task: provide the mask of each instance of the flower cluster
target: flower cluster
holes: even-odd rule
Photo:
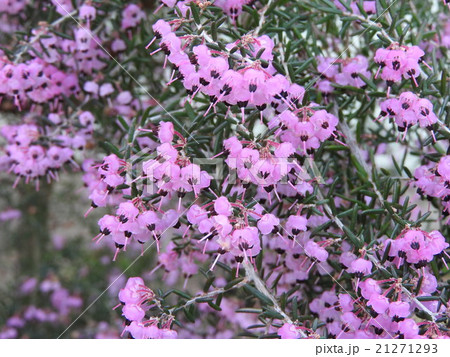
[[[368,79],[370,77],[370,73],[368,70],[368,62],[367,58],[359,54],[357,57],[344,60],[326,57],[317,57],[318,64],[317,68],[322,78],[316,85],[319,91],[326,95],[328,95],[333,92],[334,88],[331,84],[334,83],[344,86],[350,86],[358,88],[366,87],[366,83],[361,79],[361,75]]]
[[[411,92],[402,92],[398,98],[393,98],[385,100],[380,103],[381,112],[379,117],[388,117],[393,119],[399,131],[404,133],[402,138],[405,139],[408,129],[417,124],[422,128],[425,128],[431,131],[432,135],[434,136],[433,129],[438,120],[437,116],[433,111],[433,105],[427,98],[420,98],[415,94]]]
[[[265,145],[257,146],[250,142],[242,141],[233,136],[223,141],[224,151],[217,155],[227,154],[226,163],[231,173],[226,181],[232,183],[236,183],[236,188],[242,196],[245,196],[245,190],[251,185],[256,185],[257,191],[257,197],[262,203],[267,199],[271,204],[273,195],[279,201],[280,196],[295,197],[300,200],[313,191],[311,180],[309,176],[294,157],[295,150],[293,145],[289,142],[277,143],[270,140],[265,141]]]
[[[148,183],[147,190],[151,192],[156,191],[161,197],[161,201],[168,193],[172,194],[176,193],[180,199],[188,192],[193,192],[196,198],[201,190],[209,187],[212,178],[206,171],[202,170],[199,165],[192,163],[190,158],[186,154],[183,149],[186,144],[186,140],[181,134],[174,130],[174,125],[170,122],[161,122],[159,126],[158,137],[160,144],[152,154],[152,158],[143,162],[142,167],[143,172],[141,178],[147,180]],[[176,135],[180,140],[174,145],[173,142]],[[153,183],[155,188],[152,188]]]
[[[225,151],[224,153],[228,154],[225,161],[231,171],[236,172],[238,178],[244,186],[248,186],[250,183],[257,184],[259,188],[262,188],[269,194],[282,180],[287,178],[289,174],[294,174],[302,170],[296,160],[292,159],[295,149],[290,142],[278,143],[268,140],[265,146],[257,147],[253,143],[241,142],[237,137],[233,136],[223,142]],[[295,186],[291,183],[294,188]]]
[[[13,98],[15,104],[19,110],[29,101],[33,104],[38,104],[49,103],[56,109],[61,108],[63,96],[69,97],[73,95],[80,95],[80,90],[77,77],[72,74],[63,72],[53,65],[43,62],[38,58],[25,63],[16,64],[10,63],[5,59],[0,58],[0,99],[5,96]]]
[[[116,216],[107,215],[99,220],[100,234],[96,237],[99,241],[103,236],[110,236],[114,242],[116,247],[115,259],[119,250],[126,247],[133,238],[142,244],[154,237],[159,252],[160,248],[159,243],[162,234],[171,227],[179,228],[179,214],[174,208],[164,212],[161,208],[163,204],[169,202],[174,193],[179,197],[178,211],[180,211],[182,198],[190,191],[197,197],[202,189],[209,187],[211,176],[197,165],[191,163],[189,158],[184,154],[183,147],[186,141],[182,135],[175,131],[172,122],[161,122],[158,131],[159,145],[150,156],[155,157],[142,162],[142,175],[132,181],[145,181],[147,185],[147,192],[143,192],[144,196],[155,193],[159,200],[159,207],[154,207],[151,203],[147,203],[140,197],[130,201],[125,201],[120,203],[116,212]],[[126,163],[112,153],[97,167],[101,185],[94,185],[91,195],[92,202],[91,209],[106,205],[108,195],[126,182],[123,176]],[[174,135],[179,136],[181,144],[173,145]]]
[[[218,0],[214,2],[215,6],[219,7],[235,22],[236,20],[242,12],[243,6],[246,5],[251,6],[256,0]],[[176,8],[179,10],[183,17],[185,17],[189,8],[189,4],[193,2],[192,0],[185,0],[181,1],[175,0],[162,0],[160,5],[156,12],[165,5],[170,8]],[[204,6],[211,5],[206,0]]]
[[[311,239],[307,230],[321,223],[319,216],[314,216],[309,219],[299,214],[293,214],[282,220],[272,213],[264,213],[262,206],[258,204],[252,209],[245,208],[241,202],[230,203],[223,195],[203,207],[195,205],[190,208],[187,215],[188,221],[193,225],[197,226],[198,231],[205,236],[199,240],[199,243],[204,242],[203,253],[206,253],[207,246],[209,251],[218,253],[214,262],[210,269],[212,270],[221,256],[228,264],[237,263],[237,273],[241,262],[249,260],[254,263],[254,259],[264,247],[266,260],[275,262],[277,272],[284,272],[283,277],[280,281],[280,288],[285,284],[289,285],[293,282],[308,279],[309,273],[315,264],[319,263],[322,274],[330,268],[326,262],[329,255],[326,249],[333,242],[327,240],[316,242]],[[256,221],[256,226],[249,223]],[[208,212],[211,208],[213,212]]]
[[[400,281],[395,279],[376,280],[372,278],[368,278],[361,282],[356,290],[357,298],[347,292],[340,293],[335,290],[325,291],[308,305],[310,309],[321,321],[325,322],[329,338],[398,338],[402,339],[425,338],[420,334],[420,327],[424,324],[419,324],[411,317],[417,304],[411,302],[410,296],[405,292]],[[422,298],[431,297],[437,290],[437,280],[428,270],[424,270],[422,278],[413,280],[418,296]],[[311,336],[318,333],[304,327],[289,323],[285,323],[277,332],[283,339],[301,338],[299,330],[303,330]],[[431,313],[444,312],[446,308],[433,299],[422,303]],[[430,323],[430,327],[425,336],[445,338],[443,334]]]
[[[195,97],[199,91],[211,98],[211,105],[207,112],[219,102],[223,102],[229,106],[238,106],[242,108],[249,106],[258,107],[261,112],[273,100],[281,104],[281,97],[277,99],[273,97],[284,90],[289,90],[290,84],[284,76],[272,77],[269,72],[274,72],[273,68],[264,69],[258,61],[251,66],[239,71],[232,70],[224,56],[218,56],[205,45],[194,46],[191,53],[186,53],[181,39],[177,37],[170,24],[163,20],[159,20],[152,26],[156,37],[160,40],[160,50],[164,51],[168,59],[174,66],[177,72],[177,78],[181,79],[188,93]],[[237,43],[229,44],[228,48],[232,48],[239,44],[246,47],[252,44],[254,57],[262,49],[260,59],[269,61],[273,59],[272,50],[274,46],[273,41],[267,36],[255,37],[250,37]],[[304,91],[301,87],[296,90],[296,97],[300,102],[303,97]],[[287,91],[284,96],[287,97]]]
[[[230,54],[212,51],[205,45],[196,45],[189,54],[185,49],[187,44],[183,46],[181,40],[173,31],[170,24],[162,20],[158,20],[153,27],[156,38],[160,39],[160,49],[153,52],[163,50],[175,69],[170,83],[178,79],[182,81],[191,99],[201,92],[210,98],[211,103],[205,115],[221,101],[228,106],[230,111],[232,107],[238,107],[241,111],[242,122],[245,122],[245,108],[255,108],[260,112],[261,120],[266,116],[270,116],[274,110],[278,115],[270,120],[269,127],[279,126],[282,133],[280,137],[283,141],[291,142],[301,155],[311,154],[325,140],[336,137],[334,133],[338,120],[335,116],[323,110],[314,111],[315,104],[306,107],[302,105],[305,89],[301,86],[291,83],[285,76],[278,74],[272,64],[274,43],[267,35],[256,37],[250,35],[225,46],[230,53],[238,46],[247,49],[253,57],[260,56],[256,61],[246,57],[241,59],[246,66],[239,70],[232,69],[224,57]]]
[[[450,214],[450,154],[442,157],[437,164],[427,165],[421,166],[415,170],[414,176],[416,180],[414,184],[417,186],[417,192],[421,195],[426,195],[429,197],[436,197],[442,199],[443,209],[442,215],[447,216]]]
[[[74,39],[62,39],[50,32],[44,27],[34,31],[30,41],[33,45],[34,51],[45,52],[43,60],[48,63],[58,64],[62,62],[73,71],[91,74],[105,68],[106,64],[105,60],[108,56],[101,47],[103,42],[93,35],[91,31],[85,27],[82,27],[74,30]],[[47,50],[43,51],[43,46]]]
[[[269,123],[269,128],[276,129],[276,134],[283,143],[287,142],[292,144],[298,154],[304,156],[313,154],[315,150],[319,148],[321,143],[327,140],[335,140],[344,146],[344,144],[338,140],[337,127],[339,121],[337,117],[323,109],[318,109],[316,105],[312,105],[307,107],[303,107],[295,111],[286,110],[272,119]]]
[[[42,23],[38,28],[32,30],[32,34],[29,39],[29,55],[33,58],[23,63],[10,62],[4,55],[0,56],[0,99],[5,96],[13,98],[16,106],[20,109],[27,103],[42,105],[50,102],[52,112],[60,112],[65,97],[75,96],[80,99],[81,93],[79,78],[80,74],[92,76],[106,67],[108,55],[105,51],[106,41],[90,30],[90,24],[96,17],[96,8],[89,4],[83,4],[79,10],[79,18],[85,25],[78,28],[73,27],[73,39],[57,36],[46,23]],[[116,99],[114,107],[118,109],[116,113],[131,117],[139,107],[137,100],[133,98],[129,92],[122,92]],[[122,25],[125,29],[135,28],[143,18],[143,12],[134,4],[130,4],[123,10]],[[126,43],[121,38],[114,38],[108,45],[113,53],[119,53],[126,49]],[[109,101],[112,94],[117,91],[109,82],[100,88],[99,95]],[[71,2],[63,3],[55,7],[65,15],[73,10]],[[96,89],[85,83],[85,91],[92,94]],[[97,79],[87,82],[94,83],[98,90]],[[36,53],[42,54],[37,57]]]
[[[406,79],[410,78],[414,82],[415,86],[418,86],[416,79],[421,74],[420,64],[428,65],[424,62],[423,58],[425,54],[423,50],[418,46],[411,46],[399,45],[398,43],[394,43],[385,49],[381,48],[376,51],[374,58],[375,63],[379,64],[379,68],[375,76],[375,79],[381,70],[381,78],[386,81],[388,88],[388,97],[389,95],[389,91],[393,84],[402,80],[402,77]]]
[[[103,100],[107,103],[108,107],[107,111],[109,115],[115,116],[119,115],[128,120],[134,116],[142,107],[141,102],[137,99],[128,91],[118,91],[111,83],[107,82],[99,84],[95,81],[86,81],[83,86],[83,89],[86,94],[86,99],[98,99]],[[118,125],[123,125],[119,122],[118,120]]]
[[[406,263],[413,266],[418,269],[428,265],[434,258],[436,256],[442,258],[445,251],[449,246],[445,239],[439,231],[426,232],[420,229],[405,229],[400,235],[393,240],[386,240],[384,243],[387,250],[389,245],[388,255],[390,261],[398,267]]]
[[[136,339],[172,339],[177,337],[177,331],[169,329],[172,323],[172,318],[152,317],[145,319],[147,312],[153,307],[158,306],[158,302],[153,291],[144,285],[144,281],[138,277],[133,277],[128,279],[125,288],[121,289],[119,293],[119,298],[122,304],[122,314],[126,320],[126,326],[123,332],[129,332],[132,337]]]
[[[23,124],[19,125],[3,126],[1,130],[1,135],[7,139],[8,144],[5,148],[6,155],[0,157],[0,160],[8,166],[8,170],[18,176],[14,185],[17,185],[21,178],[25,179],[26,183],[34,181],[38,189],[39,185],[39,179],[46,176],[48,180],[58,180],[58,171],[66,164],[71,164],[74,168],[78,167],[73,158],[74,150],[83,149],[86,144],[86,138],[90,136],[88,128],[87,131],[80,130],[75,136],[65,135],[46,135],[46,133],[42,133],[40,127],[34,124]],[[55,114],[47,119],[52,123],[64,120]]]
[[[158,252],[160,251],[159,242],[163,233],[171,227],[177,227],[179,218],[179,214],[174,210],[169,210],[160,215],[151,210],[146,210],[145,205],[137,200],[133,202],[128,201],[120,203],[115,215],[105,215],[98,221],[100,232],[95,238],[98,242],[105,236],[109,236],[115,245],[116,251],[113,260],[115,260],[119,251],[122,249],[126,250],[128,244],[135,240],[142,245],[152,238],[156,241]],[[137,204],[140,208],[136,207]]]
[[[448,147],[449,130],[444,116],[448,93],[444,65],[448,31],[428,22],[437,18],[436,10],[405,2],[387,9],[384,2],[362,1],[259,2],[250,0],[162,0],[155,12],[166,6],[155,23],[147,24],[149,4],[134,2],[96,2],[89,0],[53,0],[44,4],[18,0],[0,4],[0,23],[7,14],[11,27],[35,8],[41,10],[26,23],[24,32],[0,35],[9,41],[0,52],[0,106],[10,113],[1,116],[1,134],[6,140],[0,168],[28,182],[57,180],[62,170],[81,162],[82,177],[91,205],[84,217],[100,206],[95,243],[106,242],[106,251],[96,244],[95,254],[100,256],[98,270],[111,281],[122,280],[108,293],[114,300],[118,294],[124,324],[121,336],[133,338],[255,337],[260,338],[447,338],[449,284],[443,280],[447,271],[448,227],[433,219],[437,210],[443,209],[443,217],[450,213],[450,163]],[[54,279],[46,279],[39,287],[53,307],[45,310],[33,305],[9,319],[0,337],[15,337],[30,322],[59,322],[81,306],[81,299]],[[111,267],[121,251],[143,256],[155,244],[155,252],[148,257],[152,266],[139,264],[134,267],[142,277],[114,277]],[[415,170],[415,187],[430,200],[427,213],[425,205],[417,205],[408,197],[412,166],[418,157],[424,165]],[[52,246],[64,256],[69,247],[63,235],[51,231],[45,246]],[[404,142],[412,127],[427,129],[433,136],[410,145]],[[404,138],[394,143],[398,132],[369,121],[378,114],[394,123]],[[370,77],[372,65],[379,65],[377,73],[389,86],[386,98]],[[349,58],[341,58],[350,35],[361,34]],[[97,321],[89,326],[100,336],[109,336],[112,328]],[[433,54],[434,74],[421,70],[426,54]],[[19,211],[0,209],[0,222],[15,219]],[[370,16],[400,9],[402,20]],[[405,155],[400,163],[393,159],[378,169],[378,162],[393,154]],[[25,295],[35,290],[38,280],[29,280],[21,289]],[[140,42],[147,37],[150,25],[155,36],[149,44]],[[398,95],[389,97],[393,83],[400,83]],[[421,28],[418,20],[427,10],[431,11]],[[79,276],[88,277],[88,267],[76,271]],[[7,126],[9,115],[19,123]],[[155,280],[149,286],[142,278]],[[394,165],[398,176],[389,173]],[[30,212],[23,210],[24,222]],[[420,75],[429,77],[417,83]]]
[[[121,195],[127,192],[115,190],[118,186],[122,185],[125,181],[123,174],[125,171],[126,163],[115,155],[111,154],[104,158],[100,164],[95,164],[93,160],[89,159],[85,160],[82,166],[84,172],[83,179],[85,185],[88,189],[92,208],[103,207],[107,206],[108,204],[121,203]],[[118,192],[118,196],[114,194]]]
[[[199,242],[205,242],[203,252],[206,252],[207,245],[214,251],[218,252],[216,263],[222,254],[230,253],[235,259],[238,265],[244,261],[244,257],[249,257],[250,259],[260,253],[261,248],[258,229],[248,225],[248,216],[254,214],[253,210],[247,211],[240,203],[230,203],[226,197],[219,197],[208,205],[215,208],[210,216],[204,207],[200,207],[196,205],[192,206],[187,213],[187,217],[190,223],[197,226],[200,233],[205,235]],[[233,206],[242,211],[242,217],[235,217],[233,214]],[[277,221],[268,224],[277,224]],[[236,222],[233,226],[232,222]]]
[[[388,337],[402,335],[408,338],[416,338],[418,335],[419,328],[413,319],[406,319],[412,314],[412,306],[406,301],[401,300],[401,292],[398,300],[390,302],[386,295],[390,290],[394,288],[394,284],[382,294],[380,285],[385,282],[379,282],[369,278],[360,284],[360,291],[362,298],[367,299],[367,303],[356,302],[351,295],[343,293],[337,294],[333,291],[327,291],[310,303],[310,308],[313,313],[317,314],[322,321],[326,321],[328,334],[337,338],[376,338],[380,336]],[[370,311],[365,308],[366,304],[371,307]]]

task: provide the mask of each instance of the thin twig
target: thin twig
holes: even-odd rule
[[[343,119],[340,123],[340,127],[343,133],[346,137],[346,142],[349,146],[350,150],[368,175],[368,179],[372,186],[377,196],[384,207],[386,207],[386,202],[383,197],[381,193],[378,189],[376,183],[372,180],[373,171],[373,167],[371,171],[366,162],[362,157],[361,151],[351,131],[346,122]],[[428,314],[432,317],[433,321],[435,320],[435,314],[428,309],[403,286],[402,287],[402,291],[412,300]],[[374,255],[368,254],[369,259],[379,268],[387,271],[382,265],[380,261]],[[396,216],[401,219],[397,214]]]
[[[348,17],[352,17],[358,19],[359,21],[364,22],[368,24],[372,27],[377,28],[385,39],[391,43],[395,43],[396,41],[390,37],[381,24],[373,21],[360,15],[355,14],[353,13],[343,12],[343,15]]]
[[[227,292],[236,289],[243,287],[243,286],[249,282],[248,278],[243,278],[245,279],[228,289],[220,288],[204,294],[198,295],[187,301],[183,304],[181,306],[177,306],[170,309],[169,308],[169,313],[172,314],[176,311],[174,310],[179,310],[193,304],[197,302],[198,299],[205,298],[213,297]]]
[[[279,305],[275,297],[270,293],[265,284],[258,275],[255,270],[252,264],[247,260],[242,263],[245,269],[246,275],[248,279],[254,282],[256,289],[272,301],[274,308],[276,312],[283,316],[283,321],[286,323],[293,324],[293,322],[287,314],[283,310]],[[303,338],[307,338],[307,335],[301,330],[298,331]]]
[[[268,9],[269,9],[273,2],[273,0],[269,0],[267,4],[260,10],[260,17],[258,25],[253,32],[254,37],[258,36],[265,22],[266,17],[265,16],[266,13]]]

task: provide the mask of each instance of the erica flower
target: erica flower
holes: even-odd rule
[[[300,334],[296,326],[292,324],[288,323],[284,323],[282,327],[278,329],[278,334],[281,338],[282,339],[296,339],[300,338]]]
[[[328,256],[328,252],[323,248],[321,247],[316,243],[310,240],[306,243],[305,248],[305,252],[309,257],[317,259],[319,262],[323,262],[327,260]]]
[[[306,231],[307,229],[307,220],[305,217],[301,216],[289,216],[289,217],[286,224],[286,230],[291,234],[294,236],[298,235],[301,231]]]
[[[390,305],[389,304],[389,300],[383,295],[381,295],[374,293],[370,296],[368,303],[367,302],[368,306],[371,306],[373,310],[379,314],[382,314],[386,312]]]
[[[145,14],[137,5],[133,4],[130,4],[123,10],[122,15],[122,20],[121,25],[122,29],[127,29],[131,28],[136,27],[145,16]]]
[[[350,268],[347,270],[351,273],[354,273],[357,278],[361,278],[366,275],[370,274],[372,269],[372,262],[369,261],[362,258],[358,258],[358,259],[351,263]]]
[[[400,301],[394,301],[396,302],[391,302],[389,305],[389,316],[393,318],[394,321],[400,321],[407,317],[411,314],[411,307],[409,303]]]
[[[277,232],[278,230],[277,226],[279,225],[280,221],[277,217],[271,214],[266,214],[261,217],[257,224],[258,228],[262,234],[267,234]]]

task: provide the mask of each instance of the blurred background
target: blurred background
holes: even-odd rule
[[[94,211],[86,218],[82,216],[90,206],[80,172],[61,172],[59,181],[49,185],[43,183],[37,192],[34,185],[19,184],[16,189],[12,189],[14,177],[0,169],[0,277],[0,338],[55,338],[61,335],[70,324],[77,320],[61,337],[70,338],[118,337],[123,323],[119,312],[112,309],[118,303],[117,296],[118,290],[123,287],[128,276],[139,275],[153,265],[153,253],[149,252],[139,259],[127,270],[125,275],[120,275],[140,253],[121,254],[116,262],[112,262],[113,253],[109,244],[94,244],[91,239],[98,233],[97,220],[102,216],[102,212]],[[0,116],[0,126],[7,122],[11,124],[19,120],[14,115],[3,112]]]
[[[0,161],[0,338],[98,338],[118,338],[124,323],[119,311],[114,311],[113,307],[118,304],[117,293],[125,284],[127,277],[142,274],[155,266],[155,255],[150,250],[130,267],[131,263],[140,255],[139,251],[119,255],[117,262],[112,263],[113,249],[105,242],[96,245],[91,239],[98,233],[97,221],[108,211],[96,210],[86,218],[82,217],[90,206],[89,194],[84,187],[82,171],[60,171],[59,180],[46,185],[41,179],[40,190],[36,191],[35,185],[22,183],[13,189],[15,177],[7,172]],[[46,15],[33,13],[10,17],[4,13],[0,13],[0,47],[10,47],[16,42],[15,31],[25,31],[24,26],[35,26],[40,15],[43,19]],[[23,123],[22,117],[12,101],[0,98],[0,128],[6,124],[13,125]],[[155,7],[155,0],[144,0],[139,3],[151,13]],[[0,134],[0,149],[7,142]],[[98,105],[96,109],[101,113],[104,108]],[[77,161],[81,164],[84,158],[80,156]],[[127,268],[126,274],[120,275]]]

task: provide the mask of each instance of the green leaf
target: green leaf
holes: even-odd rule
[[[189,4],[192,14],[192,15],[196,24],[200,25],[201,23],[200,18],[200,14],[198,5],[194,2],[192,2]]]
[[[266,296],[263,294],[258,290],[252,286],[248,284],[246,284],[245,286],[244,284],[244,289],[249,293],[257,298],[264,304],[268,305],[273,306],[273,302]]]
[[[389,242],[388,245],[387,245],[382,258],[381,260],[381,264],[384,264],[386,261],[389,255],[389,254],[391,247],[391,242]]]
[[[363,244],[359,238],[345,226],[343,226],[343,229],[345,233],[350,240],[351,242],[356,248],[361,249],[363,246]]]
[[[195,322],[195,318],[194,314],[193,305],[191,305],[188,307],[183,309],[183,311],[186,317],[189,321],[193,323]]]
[[[193,121],[196,119],[196,115],[192,107],[188,101],[187,100],[184,106],[186,112],[189,118]]]
[[[283,75],[286,75],[286,73],[283,67],[282,66],[282,65],[275,61],[273,61],[272,64],[273,66],[278,72],[279,73]]]
[[[114,154],[120,158],[123,158],[121,153],[117,147],[111,143],[107,141],[104,142],[99,144],[105,149],[105,150]]]
[[[223,289],[225,290],[229,290],[234,286],[238,284],[244,280],[244,278],[242,277],[240,278],[238,278],[231,281],[225,285]]]
[[[433,212],[427,212],[423,215],[417,220],[413,223],[412,222],[412,226],[416,226],[416,227],[421,225],[421,223],[425,221],[431,214]]]
[[[221,307],[218,305],[210,301],[209,303],[208,301],[208,305],[212,308],[217,311],[222,311]]]
[[[173,289],[172,292],[177,295],[186,299],[191,299],[191,296],[188,294],[182,291],[177,289]]]
[[[418,299],[416,300],[423,302],[432,301],[436,301],[440,300],[440,297],[438,296],[420,296],[415,298]]]
[[[283,320],[283,316],[279,313],[274,310],[270,309],[266,309],[262,315],[262,316],[271,318],[276,319]]]
[[[195,302],[200,303],[208,303],[214,300],[213,298],[209,297],[199,297],[201,298],[197,298],[196,297]]]

